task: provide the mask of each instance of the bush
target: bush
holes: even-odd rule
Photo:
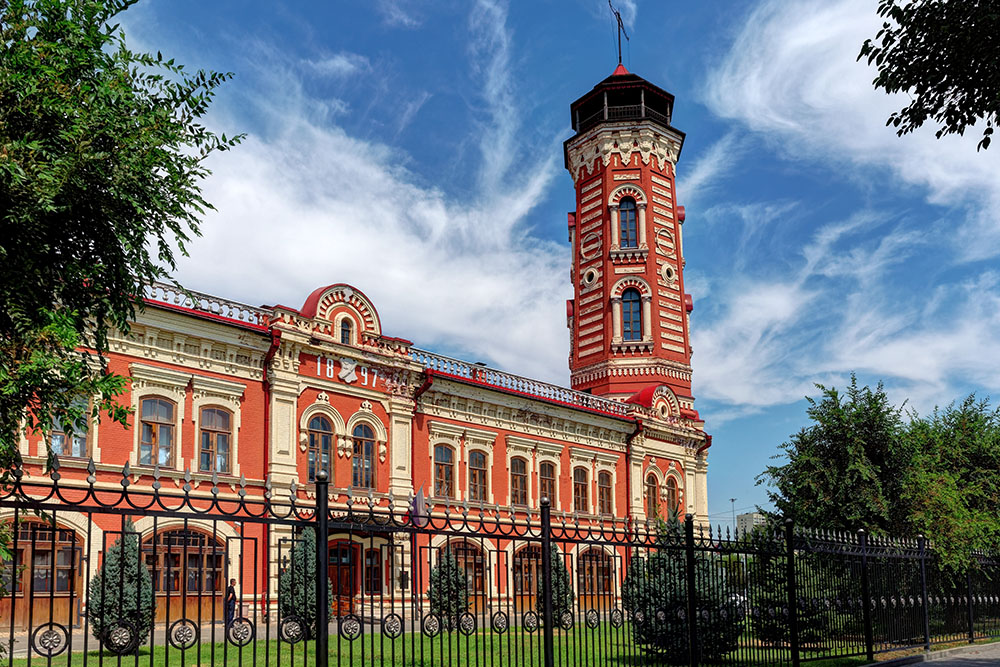
[[[88,614],[91,629],[95,638],[113,653],[135,653],[150,635],[155,611],[155,601],[152,578],[144,563],[140,559],[140,537],[131,521],[127,519],[122,533],[107,550],[100,570],[90,581],[88,597]]]
[[[570,576],[562,552],[552,543],[551,549],[552,619],[557,627],[565,613],[572,613],[574,600],[574,594],[572,589]],[[539,616],[544,620],[543,580],[541,564],[539,561],[536,579],[537,583],[536,608]]]
[[[451,551],[446,549],[440,553],[438,564],[430,571],[428,595],[431,613],[437,615],[441,620],[445,628],[450,631],[457,627],[459,616],[467,610],[469,603],[466,576]]]
[[[293,544],[290,557],[290,563],[280,571],[278,585],[279,613],[282,618],[296,617],[309,637],[315,637],[317,618],[316,583],[319,579],[316,557],[316,534],[313,528],[305,527]],[[334,599],[329,579],[326,577],[330,613],[332,616]]]
[[[658,542],[647,557],[634,557],[623,584],[623,607],[632,614],[631,626],[634,640],[648,656],[672,664],[686,664],[688,660],[688,632],[687,567],[679,520],[674,516],[669,524],[660,522]],[[722,574],[724,570],[718,556],[697,551],[695,561],[694,577],[696,596],[695,605],[699,615],[697,623],[697,650],[701,660],[718,660],[735,649],[743,627],[743,610]]]

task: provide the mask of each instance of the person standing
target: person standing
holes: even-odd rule
[[[237,580],[233,577],[230,581],[226,594],[224,602],[225,602],[225,617],[225,626],[229,627],[232,623],[235,617],[237,598],[235,585]]]

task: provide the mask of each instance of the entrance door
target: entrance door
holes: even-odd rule
[[[353,613],[354,597],[358,594],[360,577],[357,570],[359,562],[357,545],[344,542],[339,542],[331,545],[329,549],[329,555],[328,574],[331,584],[333,596],[333,615],[342,616]]]
[[[487,608],[486,590],[486,564],[483,552],[478,546],[464,541],[449,543],[448,548],[454,556],[460,569],[465,573],[469,603],[469,608],[472,613],[477,613]]]
[[[580,606],[581,610],[595,609],[600,610],[608,610],[614,606],[614,564],[610,555],[598,548],[590,548],[578,557],[577,570],[577,578]]]
[[[515,610],[519,613],[535,611],[538,581],[541,571],[541,549],[537,546],[526,546],[514,555],[514,572],[513,583]]]
[[[82,540],[73,530],[61,528],[54,529],[49,525],[35,520],[24,520],[17,525],[16,545],[12,537],[11,547],[16,549],[16,571],[13,561],[4,564],[3,574],[11,594],[0,599],[0,618],[11,619],[15,629],[29,630],[50,622],[76,627],[80,621],[79,614],[86,575],[82,557]]]
[[[185,618],[204,623],[224,621],[225,568],[227,549],[225,543],[209,534],[194,529],[167,529],[147,537],[143,545],[144,560],[152,576],[156,600],[155,622],[166,623]]]

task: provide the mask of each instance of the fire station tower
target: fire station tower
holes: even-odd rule
[[[568,325],[571,331],[570,365],[572,388],[622,400],[666,385],[674,395],[679,413],[693,413],[688,316],[694,306],[684,289],[682,239],[684,208],[676,204],[674,171],[686,135],[671,125],[674,96],[618,65],[613,74],[571,105],[573,136],[564,143],[565,164],[576,185],[576,211],[569,213],[569,238],[573,252],[572,276],[575,297],[567,303]]]

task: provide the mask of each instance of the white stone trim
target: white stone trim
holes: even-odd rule
[[[245,391],[245,384],[201,376],[192,376],[192,421],[194,425],[195,440],[190,468],[192,471],[203,472],[199,468],[201,435],[200,430],[200,413],[202,408],[220,406],[231,413],[230,469],[227,473],[219,473],[240,477],[239,454],[239,433],[241,425],[241,400]]]
[[[311,419],[318,414],[328,417],[332,421],[334,439],[333,446],[335,450],[340,456],[344,456],[346,429],[343,418],[335,408],[329,404],[329,396],[324,392],[320,392],[313,404],[305,408],[299,418],[299,451],[304,454],[308,451],[308,424]],[[332,450],[331,455],[331,475],[333,471],[335,457]]]

